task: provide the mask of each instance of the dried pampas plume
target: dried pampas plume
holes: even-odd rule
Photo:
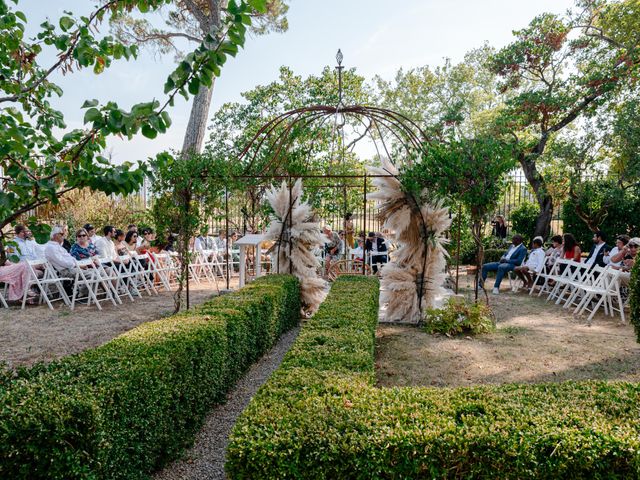
[[[274,212],[266,235],[268,239],[276,241],[274,245],[270,250],[274,256],[276,273],[291,273],[299,279],[301,284],[301,300],[304,308],[307,313],[315,312],[326,296],[327,284],[318,274],[320,263],[312,251],[317,247],[322,247],[325,242],[318,223],[314,219],[314,215],[310,205],[301,201],[302,195],[302,180],[297,180],[290,190],[292,194],[284,181],[280,188],[273,187],[267,191],[266,196]]]
[[[440,201],[430,203],[422,200],[427,197],[425,191],[419,199],[405,192],[398,178],[398,171],[388,160],[383,159],[382,168],[369,167],[369,172],[374,175],[373,183],[378,189],[367,197],[379,203],[379,216],[385,228],[393,232],[392,239],[400,246],[394,253],[393,260],[384,267],[381,280],[381,303],[388,303],[385,315],[385,321],[418,323],[422,321],[425,308],[432,307],[436,298],[447,293],[443,286],[445,282],[446,251],[443,246],[447,241],[443,234],[450,226],[449,212]]]

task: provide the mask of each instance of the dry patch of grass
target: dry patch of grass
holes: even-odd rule
[[[38,361],[49,361],[101,345],[140,324],[158,319],[171,314],[173,310],[173,292],[162,291],[158,296],[149,296],[145,293],[142,298],[136,298],[133,303],[123,298],[123,304],[116,307],[107,302],[102,302],[103,310],[99,311],[94,305],[88,307],[79,304],[73,311],[57,302],[55,311],[50,310],[46,305],[30,307],[24,310],[14,307],[8,310],[0,308],[0,362],[4,362],[11,368],[30,365]],[[192,285],[190,287],[190,298],[192,306],[203,302],[216,294],[215,285],[206,283]],[[236,287],[238,279],[233,279]]]
[[[378,327],[376,361],[378,384],[382,386],[464,386],[482,384],[557,382],[571,380],[609,380],[640,381],[640,344],[636,343],[632,326],[621,324],[619,318],[606,317],[601,313],[595,316],[590,327],[584,319],[574,319],[571,312],[553,304],[545,304],[544,299],[521,293],[504,292],[499,296],[489,298],[497,320],[497,332],[480,336],[451,338],[440,335],[429,335],[414,327],[383,324]]]

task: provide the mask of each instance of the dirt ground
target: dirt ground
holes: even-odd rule
[[[545,298],[507,291],[507,281],[498,297],[489,295],[490,303],[496,316],[497,328],[494,333],[472,337],[459,337],[451,338],[441,335],[429,335],[414,327],[383,324],[378,327],[376,363],[378,383],[382,386],[463,386],[483,384],[556,382],[585,379],[640,381],[640,349],[632,326],[621,324],[619,317],[610,317],[598,312],[589,327],[585,318],[574,318],[572,312],[552,303],[546,304]]]
[[[46,306],[28,306],[24,311],[15,306],[8,310],[0,308],[0,362],[5,362],[9,368],[32,364],[38,361],[48,361],[79,352],[91,347],[99,346],[142,323],[159,319],[172,313],[173,309],[173,292],[161,291],[158,296],[149,296],[144,293],[142,298],[135,298],[133,303],[127,298],[122,299],[123,304],[116,307],[109,303],[102,303],[103,310],[99,311],[95,306],[77,305],[73,311],[58,302],[54,304],[55,310],[51,310]],[[209,283],[195,284],[191,283],[190,288],[190,305],[201,303],[217,294],[215,286]],[[233,278],[231,287],[237,286],[237,278]]]

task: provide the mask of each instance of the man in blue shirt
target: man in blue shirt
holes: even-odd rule
[[[484,289],[484,283],[487,277],[488,271],[497,271],[496,278],[492,292],[494,295],[498,295],[501,282],[504,276],[507,272],[512,271],[518,266],[521,265],[527,253],[527,249],[523,244],[523,237],[519,235],[514,235],[512,238],[512,244],[508,251],[502,256],[499,262],[493,262],[484,264],[482,268],[482,274],[480,282],[480,286]]]

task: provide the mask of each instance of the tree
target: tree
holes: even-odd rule
[[[501,193],[505,186],[505,179],[507,172],[514,168],[515,163],[511,145],[490,136],[481,136],[471,139],[451,139],[447,142],[430,143],[425,155],[413,165],[405,167],[401,172],[403,185],[417,196],[425,188],[434,194],[461,202],[470,213],[473,237],[476,247],[476,280],[475,295],[477,301],[478,291],[478,275],[483,263],[484,253],[482,241],[482,234],[488,215],[494,211]]]
[[[174,52],[179,60],[183,55],[180,40],[200,44],[210,36],[218,35],[227,20],[235,15],[235,0],[176,0],[166,7],[165,28],[157,28],[148,19],[136,17],[125,11],[112,18],[112,26],[117,38],[125,43],[147,45],[162,53]],[[197,89],[193,101],[189,120],[183,142],[182,152],[200,153],[204,142],[213,90],[213,81]],[[265,7],[250,13],[252,21],[250,25],[251,31],[256,34],[265,34],[271,31],[286,31],[288,27],[286,16],[288,8],[284,0],[266,0]],[[230,32],[228,38],[234,42],[234,32]],[[214,76],[220,75],[218,70]]]
[[[234,183],[228,162],[218,162],[210,156],[199,154],[184,154],[173,156],[164,152],[153,164],[153,191],[158,197],[158,201],[152,210],[159,232],[178,234],[177,250],[181,268],[178,278],[178,289],[174,295],[175,313],[179,311],[183,303],[183,289],[189,273],[188,267],[191,259],[189,244],[192,237],[199,232],[203,221],[202,212],[207,210],[207,206],[214,204],[224,192],[226,187]],[[187,289],[186,308],[189,309],[189,293]]]
[[[62,114],[51,106],[49,99],[53,96],[62,96],[62,90],[49,79],[54,72],[70,73],[74,70],[90,68],[99,75],[115,60],[136,58],[137,46],[125,45],[109,36],[98,38],[96,33],[98,25],[107,16],[137,11],[142,14],[158,9],[171,0],[111,0],[104,3],[88,16],[76,18],[68,12],[58,20],[58,26],[44,22],[35,40],[25,40],[24,32],[27,19],[23,12],[10,8],[4,0],[0,0],[0,100],[4,107],[0,112],[0,160],[2,187],[0,194],[0,248],[4,241],[3,228],[42,205],[58,202],[65,193],[84,187],[108,193],[130,193],[138,189],[147,173],[147,167],[140,162],[135,170],[129,163],[113,167],[102,154],[108,137],[114,135],[130,138],[139,132],[151,139],[166,131],[171,124],[168,110],[178,92],[187,98],[198,92],[200,85],[210,85],[229,55],[235,55],[243,43],[247,26],[251,24],[251,15],[266,8],[265,0],[248,0],[239,4],[232,2],[228,5],[229,16],[218,34],[209,36],[178,65],[165,84],[166,99],[162,104],[156,100],[133,105],[127,112],[112,101],[100,106],[97,100],[88,100],[83,104],[85,129],[67,130]],[[46,49],[56,54],[56,61],[45,68],[37,62]],[[32,228],[38,234],[47,233],[31,218]]]
[[[446,58],[444,65],[433,68],[426,66],[405,71],[400,69],[392,82],[383,80],[379,76],[374,79],[378,103],[387,108],[402,113],[421,125],[432,140],[442,140],[453,135],[457,138],[470,138],[477,134],[486,133],[502,101],[497,91],[497,76],[487,68],[486,63],[494,51],[489,45],[467,52],[463,61],[458,64],[453,64]]]
[[[634,0],[613,1],[597,0],[581,0],[577,2],[578,12],[564,16],[549,14],[538,15],[526,28],[514,32],[516,40],[495,54],[490,63],[491,69],[503,79],[499,90],[509,96],[496,123],[497,131],[511,136],[518,145],[517,158],[535,194],[540,210],[534,235],[548,236],[554,207],[554,203],[541,170],[540,162],[548,146],[554,137],[574,123],[577,119],[593,116],[623,95],[630,84],[637,79],[640,57],[638,28],[640,24],[640,3]]]

